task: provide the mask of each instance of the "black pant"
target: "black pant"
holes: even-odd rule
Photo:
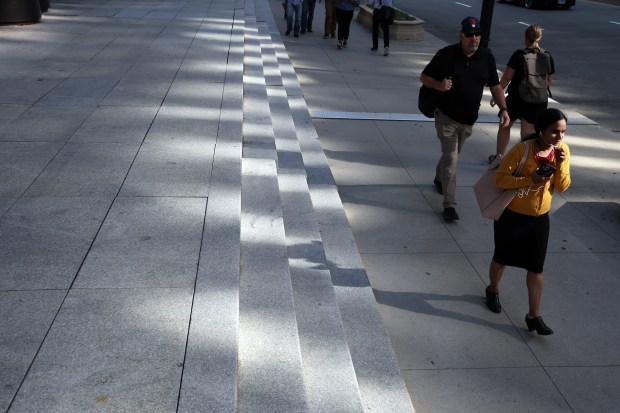
[[[389,47],[389,25],[386,21],[382,19],[382,14],[380,9],[376,9],[373,11],[372,32],[372,38],[373,48],[378,48],[378,32],[379,26],[381,26],[383,33],[384,47]]]
[[[350,31],[350,25],[354,14],[354,10],[343,10],[336,7],[336,16],[338,28],[338,41],[345,41],[348,39]]]

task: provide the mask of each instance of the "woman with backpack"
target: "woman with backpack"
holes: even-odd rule
[[[542,28],[537,24],[531,24],[525,31],[525,48],[517,50],[513,53],[500,80],[500,84],[503,89],[508,85],[506,103],[509,116],[511,120],[510,124],[504,127],[500,126],[497,133],[496,155],[489,156],[489,163],[493,162],[496,156],[504,154],[509,143],[511,128],[516,120],[520,118],[521,126],[520,135],[522,140],[529,135],[534,132],[534,124],[538,114],[547,108],[549,92],[555,70],[554,62],[549,52],[542,49],[539,44],[542,37]],[[491,99],[491,105],[494,106],[495,102]]]

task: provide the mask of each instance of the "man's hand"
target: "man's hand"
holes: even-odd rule
[[[452,85],[452,79],[449,77],[444,79],[440,82],[440,86],[439,90],[443,92],[448,91],[451,89]]]
[[[502,110],[499,115],[500,119],[500,126],[503,127],[507,127],[510,123],[510,118],[508,114],[507,110]]]

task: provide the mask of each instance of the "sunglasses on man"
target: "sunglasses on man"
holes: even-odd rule
[[[474,37],[479,37],[481,36],[481,32],[475,32],[471,33],[463,33],[464,36],[468,38]]]

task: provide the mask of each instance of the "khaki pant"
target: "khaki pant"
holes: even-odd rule
[[[443,208],[456,207],[456,175],[458,156],[461,151],[466,139],[472,134],[473,125],[460,124],[448,117],[436,108],[435,113],[435,125],[439,142],[440,140],[442,154],[437,164],[436,169],[435,179],[441,182],[444,199],[443,204]]]
[[[336,16],[336,2],[331,0],[324,0],[325,4],[325,25],[324,23],[325,29],[324,33],[327,37],[327,35],[335,36],[337,23]]]

